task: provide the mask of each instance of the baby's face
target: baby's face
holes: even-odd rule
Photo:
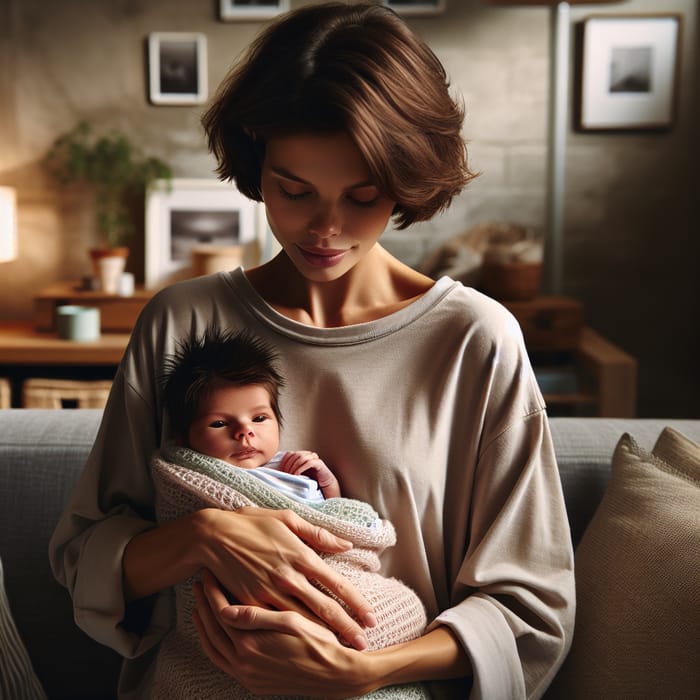
[[[213,389],[200,403],[199,410],[188,431],[188,446],[195,450],[243,468],[255,468],[268,462],[278,449],[279,439],[279,424],[271,406],[270,397],[266,389],[258,384],[242,387],[226,384]]]

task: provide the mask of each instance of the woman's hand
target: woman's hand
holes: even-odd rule
[[[358,620],[366,626],[375,626],[376,620],[371,607],[352,584],[328,566],[314,550],[332,553],[346,551],[352,545],[321,528],[310,524],[292,512],[250,507],[231,512],[215,509],[201,511],[202,540],[206,543],[201,563],[239,603],[280,611],[294,611],[323,623],[356,649],[365,649],[368,643]],[[310,579],[317,581],[346,605],[350,614],[333,598],[310,583]]]
[[[211,573],[205,570],[202,574],[202,583],[194,586],[197,608],[193,615],[193,620],[205,653],[216,666],[233,677],[251,692],[262,695],[279,694],[291,694],[327,698],[344,698],[364,694],[371,689],[367,682],[367,672],[363,668],[367,655],[342,646],[330,630],[294,612],[282,612],[266,610],[258,607],[230,606]]]
[[[305,474],[316,481],[321,489],[326,499],[341,496],[339,484],[335,476],[325,463],[319,457],[317,453],[309,451],[299,450],[301,451],[289,451],[284,454],[278,466],[280,471],[296,475]]]

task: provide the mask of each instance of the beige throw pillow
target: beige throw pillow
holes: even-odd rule
[[[684,700],[700,696],[700,446],[669,427],[660,436],[651,454],[639,448],[628,433],[620,439],[613,457],[611,479],[601,503],[576,550],[577,614],[572,648],[547,697],[572,699],[617,698]]]

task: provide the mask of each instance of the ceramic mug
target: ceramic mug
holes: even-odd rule
[[[100,312],[98,308],[87,307],[74,305],[58,306],[56,312],[56,323],[59,338],[68,340],[81,341],[92,341],[100,338]]]

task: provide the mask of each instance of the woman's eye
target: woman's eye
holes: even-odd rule
[[[279,184],[279,191],[282,196],[288,199],[293,200],[299,200],[307,197],[310,193],[309,191],[305,190],[298,192],[291,191]]]
[[[379,201],[380,195],[379,190],[374,186],[367,186],[354,189],[348,192],[347,195],[349,201],[355,205],[362,207],[372,207]]]
[[[370,208],[374,206],[379,200],[379,196],[375,196],[370,199],[359,198],[352,196],[349,198],[352,203],[357,206]]]

